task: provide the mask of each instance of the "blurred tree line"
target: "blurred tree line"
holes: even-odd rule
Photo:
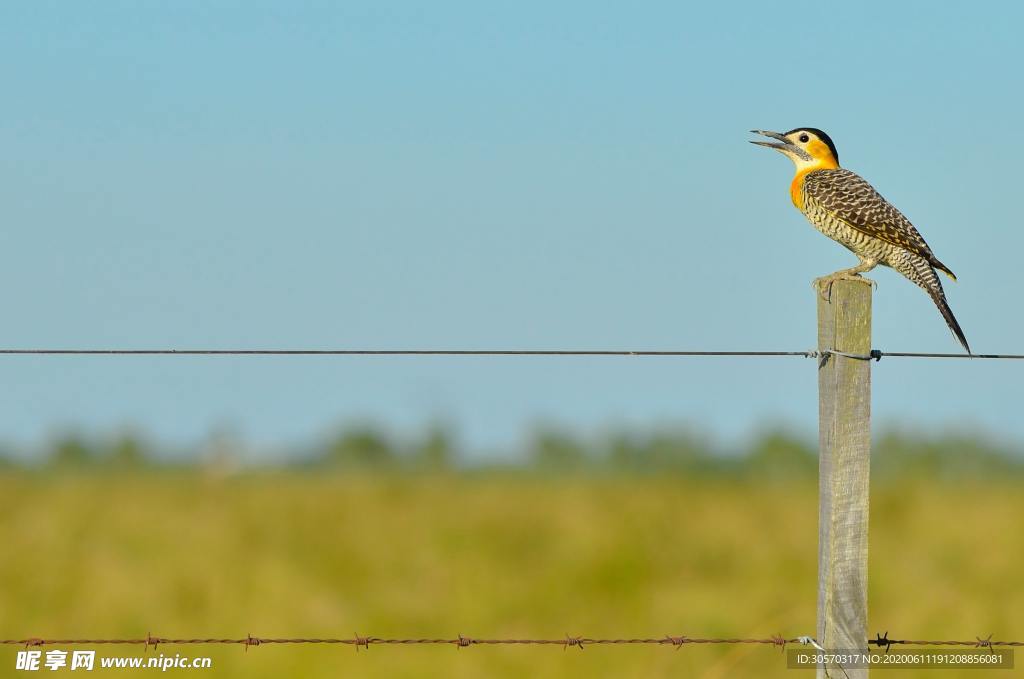
[[[603,473],[717,475],[741,475],[768,479],[813,478],[817,472],[817,441],[783,428],[767,429],[739,444],[725,445],[693,429],[642,431],[615,430],[598,435],[582,435],[552,426],[538,428],[519,448],[500,455],[471,455],[462,450],[450,428],[434,424],[413,437],[394,437],[381,428],[366,424],[347,427],[310,446],[254,454],[245,444],[224,431],[213,435],[207,442],[186,450],[169,450],[131,432],[111,437],[92,437],[72,433],[55,438],[40,450],[22,451],[0,446],[0,468],[132,470],[146,468],[202,468],[230,472],[245,468],[284,467],[311,470],[426,472],[489,470],[532,470],[545,473]],[[889,428],[876,435],[872,446],[873,474],[884,478],[918,474],[954,478],[1024,475],[1024,446],[996,440],[978,432],[927,433]]]

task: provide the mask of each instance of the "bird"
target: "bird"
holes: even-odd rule
[[[861,176],[840,166],[837,147],[827,133],[818,128],[801,127],[783,133],[755,129],[750,132],[776,140],[772,142],[757,140],[750,143],[773,149],[788,157],[795,164],[795,174],[790,187],[790,195],[793,203],[818,231],[852,251],[860,261],[857,266],[816,279],[814,285],[826,299],[830,299],[832,283],[837,280],[852,280],[875,284],[859,274],[873,270],[878,264],[889,266],[927,292],[952,332],[966,351],[972,353],[966,338],[948,303],[936,269],[956,280],[952,271],[938,259],[914,225]]]

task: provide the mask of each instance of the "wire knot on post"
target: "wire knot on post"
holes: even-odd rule
[[[830,356],[834,355],[857,360],[871,361],[870,360],[880,361],[884,354],[881,350],[873,349],[867,354],[859,354],[846,352],[830,348],[821,350],[811,350],[804,353],[809,358],[819,358],[819,368],[824,367]]]
[[[809,645],[820,651],[827,652],[817,641],[814,637],[808,636],[799,636],[797,639],[798,643]]]

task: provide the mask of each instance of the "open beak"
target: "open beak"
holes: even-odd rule
[[[762,130],[751,130],[751,133],[760,135],[778,140],[783,143],[774,143],[763,141],[750,141],[750,143],[780,150],[788,147],[792,148],[793,146],[785,136],[780,133]]]
[[[805,160],[810,160],[809,154],[786,138],[783,134],[776,132],[761,130],[751,130],[752,133],[778,140],[781,143],[776,143],[757,140],[750,143],[777,150],[788,156],[798,158]]]

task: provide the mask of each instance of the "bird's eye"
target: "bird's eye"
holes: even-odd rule
[[[801,134],[798,140],[802,143],[807,143],[809,140],[809,136],[806,134]]]

